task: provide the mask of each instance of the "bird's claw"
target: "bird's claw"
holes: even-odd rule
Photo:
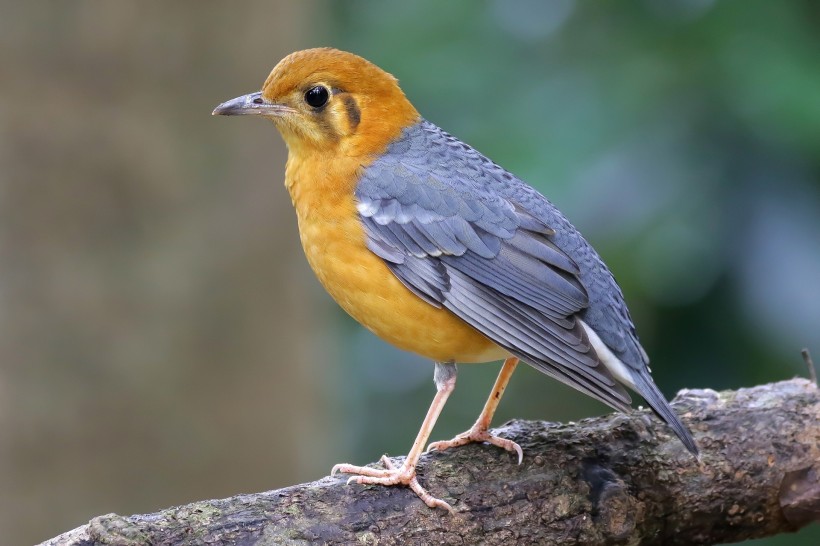
[[[335,476],[337,473],[354,474],[373,477],[382,477],[388,474],[388,470],[378,469],[369,467],[357,466],[343,463],[334,465],[331,471],[331,476]]]
[[[442,451],[455,447],[463,446],[469,443],[478,443],[485,442],[517,454],[519,466],[523,459],[523,451],[517,443],[511,440],[490,434],[488,430],[474,427],[469,430],[456,436],[452,440],[434,442],[428,445],[427,451],[433,450]]]
[[[355,483],[365,485],[404,485],[408,487],[430,508],[443,508],[451,513],[455,513],[454,509],[446,502],[433,496],[424,489],[419,483],[415,473],[415,467],[403,464],[397,468],[387,456],[383,455],[379,461],[387,468],[383,470],[346,464],[338,464],[333,467],[330,475],[334,475],[338,472],[352,474],[356,474],[347,480],[348,485]]]

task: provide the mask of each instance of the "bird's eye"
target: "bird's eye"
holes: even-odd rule
[[[315,86],[307,91],[304,96],[306,103],[314,108],[319,108],[325,105],[329,98],[329,92],[327,88],[323,86]]]

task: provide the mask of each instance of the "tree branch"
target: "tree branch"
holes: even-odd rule
[[[405,488],[345,486],[346,477],[329,478],[274,491],[195,503],[150,514],[124,517],[113,514],[96,517],[88,524],[43,543],[48,546],[107,544],[127,545],[250,544],[504,544],[707,544],[736,541],[792,531],[820,518],[820,392],[811,381],[797,379],[735,391],[690,390],[679,393],[675,404],[692,430],[703,452],[699,465],[661,423],[645,410],[585,420],[577,424],[513,421],[496,431],[520,444],[526,457],[520,467],[508,453],[493,447],[475,445],[423,456],[419,468],[420,479],[430,492],[452,503],[458,514],[428,508]]]

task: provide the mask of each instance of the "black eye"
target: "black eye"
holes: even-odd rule
[[[307,91],[304,96],[305,100],[311,107],[318,108],[324,106],[327,102],[329,98],[329,91],[323,86],[315,86]]]

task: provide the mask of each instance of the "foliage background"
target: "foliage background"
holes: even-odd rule
[[[622,284],[660,387],[670,396],[683,387],[733,388],[805,374],[798,350],[806,345],[820,357],[820,7],[813,1],[653,0],[612,3],[577,1],[268,2],[0,2],[0,467],[0,534],[9,545],[38,542],[100,514],[145,512],[198,499],[269,489],[321,477],[338,461],[361,463],[406,452],[432,395],[431,364],[385,345],[347,318],[320,289],[301,255],[293,214],[282,182],[286,149],[272,126],[248,119],[211,119],[209,112],[220,101],[257,89],[270,68],[285,54],[304,47],[331,45],[359,53],[395,74],[421,113],[547,193],[597,247]],[[525,367],[516,374],[496,421],[515,417],[572,421],[607,409]],[[433,435],[447,438],[472,424],[498,366],[463,366],[459,386]],[[758,544],[817,544],[820,533],[816,527]]]

